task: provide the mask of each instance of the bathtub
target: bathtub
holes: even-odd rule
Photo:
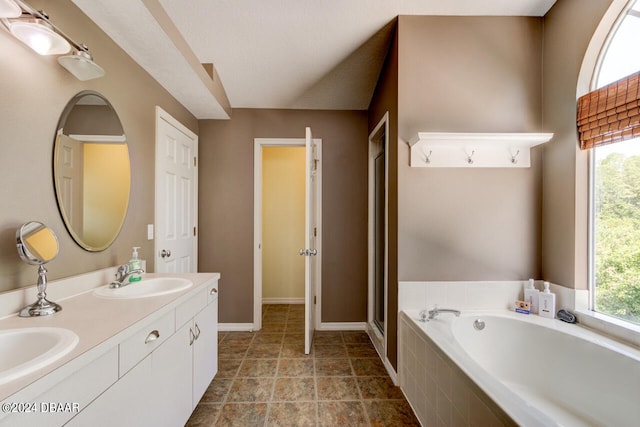
[[[488,423],[499,425],[515,424],[525,426],[640,426],[640,351],[614,341],[580,326],[568,324],[552,319],[506,311],[467,311],[457,318],[446,312],[430,322],[418,322],[418,310],[408,310],[400,315],[400,353],[399,370],[400,384],[424,426],[431,424],[436,416],[441,418],[440,422],[449,425],[478,423],[478,416],[493,416]],[[456,372],[475,387],[480,398],[456,384]],[[491,414],[469,413],[477,404],[463,400],[467,395],[480,401]],[[429,379],[429,371],[434,371],[433,379]],[[430,383],[432,387],[423,386],[422,382]],[[423,369],[428,373],[417,372]]]

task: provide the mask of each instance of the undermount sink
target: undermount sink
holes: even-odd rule
[[[44,367],[59,359],[68,353],[77,345],[79,338],[74,332],[64,328],[48,327],[34,327],[30,328],[0,330],[0,384],[5,384]]]
[[[146,279],[137,282],[127,284],[118,288],[111,288],[109,285],[98,288],[93,292],[96,296],[104,298],[123,299],[141,298],[159,296],[181,291],[191,287],[193,283],[189,279],[169,277]]]

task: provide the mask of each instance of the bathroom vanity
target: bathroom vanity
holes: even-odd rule
[[[103,278],[112,277],[109,268],[99,272],[50,283],[49,291],[64,309],[54,315],[31,318],[10,315],[0,320],[0,331],[24,328],[61,328],[74,332],[78,338],[76,346],[61,358],[41,368],[0,385],[0,426],[46,425],[97,426],[184,425],[217,371],[218,287],[219,273],[161,274],[145,274],[142,281],[127,286],[138,286],[147,282],[151,289],[163,289],[174,280],[181,284],[177,291],[109,296],[104,287],[91,286],[86,283],[109,283]],[[22,290],[23,296],[9,294],[0,296],[0,306],[4,311],[18,300],[29,300],[28,290]],[[192,283],[184,287],[184,278]]]

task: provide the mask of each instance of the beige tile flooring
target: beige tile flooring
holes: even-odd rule
[[[366,333],[354,331],[316,332],[311,355],[304,355],[304,305],[264,305],[263,310],[263,329],[258,332],[220,332],[219,337],[219,371],[189,420],[186,426],[297,426],[419,426],[418,422],[399,388],[394,386]]]

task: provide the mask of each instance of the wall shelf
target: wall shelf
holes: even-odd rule
[[[410,167],[498,167],[521,168],[530,167],[530,148],[549,141],[553,137],[553,133],[480,133],[420,132],[408,142],[410,146]]]

